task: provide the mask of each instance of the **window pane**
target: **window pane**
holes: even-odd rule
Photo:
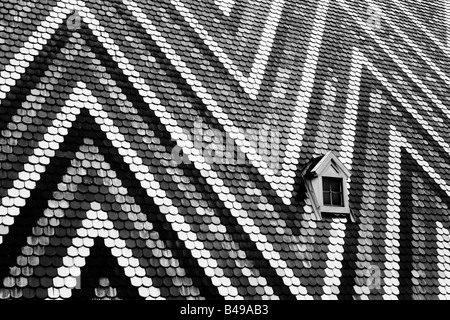
[[[331,191],[331,179],[333,178],[323,178],[322,181],[323,186],[323,190],[324,192],[329,191]]]
[[[340,192],[333,192],[332,195],[332,204],[335,205],[341,206],[342,204],[342,193]]]
[[[325,192],[324,190],[323,195],[323,201],[325,205],[331,205],[331,199],[330,192]]]
[[[331,191],[336,192],[341,192],[341,179],[337,178],[330,178],[330,185]]]

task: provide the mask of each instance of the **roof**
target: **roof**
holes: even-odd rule
[[[313,1],[261,0],[256,2],[208,0],[120,1],[79,0],[45,1],[3,0],[0,4],[0,294],[1,299],[329,299],[447,299],[450,294],[450,237],[449,212],[450,197],[449,64],[443,2],[391,1]],[[302,194],[301,171],[312,158],[332,150],[352,172],[349,191],[350,205],[357,222],[330,215],[317,222]]]

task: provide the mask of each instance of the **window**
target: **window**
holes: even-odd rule
[[[343,183],[342,178],[322,177],[323,197],[323,204],[333,206],[343,206],[344,201],[343,200],[343,189],[342,185]]]
[[[303,170],[302,175],[307,197],[310,201],[314,214],[318,220],[322,220],[322,213],[341,215],[350,215],[351,220],[355,221],[349,205],[348,182],[350,176],[350,172],[340,160],[330,151],[324,155],[311,159],[305,166]]]

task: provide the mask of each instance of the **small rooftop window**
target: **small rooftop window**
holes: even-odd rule
[[[307,191],[307,195],[311,202],[316,219],[322,219],[322,213],[339,214],[349,215],[353,222],[354,219],[349,206],[348,193],[348,180],[351,174],[339,159],[330,151],[323,155],[312,159],[305,167],[302,173],[304,183]]]

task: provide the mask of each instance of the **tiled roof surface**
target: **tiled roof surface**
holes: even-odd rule
[[[0,299],[55,299],[59,298],[130,299],[450,299],[450,93],[450,65],[444,1],[359,0],[355,1],[227,0],[85,0],[1,0],[0,13]],[[305,163],[332,150],[351,172],[349,198],[355,222],[344,216],[324,215],[321,220],[315,219],[300,176]]]

